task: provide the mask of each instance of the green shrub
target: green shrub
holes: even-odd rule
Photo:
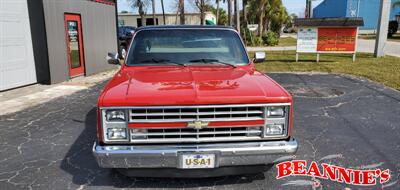
[[[278,34],[274,32],[269,31],[262,36],[262,40],[265,45],[271,46],[275,46],[279,44],[279,36]]]
[[[252,44],[253,42],[252,46],[262,46],[263,44],[263,39],[261,37],[255,36],[254,35],[253,40]]]
[[[248,31],[245,33],[246,37],[246,45],[249,46],[259,46],[263,45],[263,42],[262,38],[258,37],[257,35],[250,31]]]

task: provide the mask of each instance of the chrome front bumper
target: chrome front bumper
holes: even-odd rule
[[[93,153],[100,167],[107,168],[180,168],[180,159],[182,154],[215,154],[216,158],[216,168],[220,167],[231,166],[260,165],[279,163],[279,162],[293,159],[298,147],[298,143],[295,139],[291,139],[288,141],[252,142],[213,144],[201,144],[179,145],[106,145],[104,146],[94,143],[93,149]]]

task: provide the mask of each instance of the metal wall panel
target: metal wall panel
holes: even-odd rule
[[[85,74],[89,75],[114,68],[116,66],[108,65],[105,58],[108,52],[117,52],[116,24],[115,13],[115,7],[110,5],[84,0],[43,0],[43,5],[45,16],[46,29],[50,71],[51,79],[51,83],[61,82],[69,79],[69,68],[67,54],[67,49],[64,17],[64,13],[81,14],[82,28],[83,44],[85,63]]]
[[[25,85],[36,83],[35,63],[34,60],[30,27],[27,4],[27,0],[1,0],[0,3],[0,91]]]
[[[43,8],[43,4],[41,0],[28,0],[28,8],[30,24],[31,33],[32,39],[33,51],[34,55],[36,72],[37,82],[43,84],[50,84],[50,76],[48,56],[47,40],[46,33],[44,14]]]

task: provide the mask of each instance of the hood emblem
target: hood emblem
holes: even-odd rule
[[[207,127],[209,123],[210,122],[206,122],[199,120],[195,120],[197,121],[189,122],[188,121],[188,126],[189,128],[198,129],[202,129]]]

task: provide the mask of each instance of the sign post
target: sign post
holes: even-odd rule
[[[358,33],[358,26],[363,26],[363,20],[360,18],[329,18],[325,19],[297,19],[294,24],[299,27],[298,34],[296,56],[296,62],[298,62],[300,53],[313,53],[317,54],[317,62],[321,61],[320,60],[320,54],[353,54],[353,63],[356,58],[357,39]]]

